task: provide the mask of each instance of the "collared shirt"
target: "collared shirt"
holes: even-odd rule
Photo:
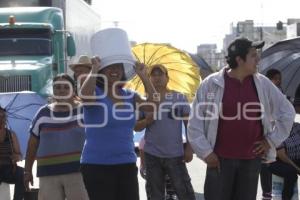
[[[255,85],[253,80],[253,76],[248,76],[241,82],[234,78],[228,76],[227,72],[224,73],[225,83],[225,87],[222,102],[222,106],[221,115],[219,120],[217,138],[215,148],[214,150],[216,154],[224,158],[241,159],[252,159],[257,156],[253,153],[255,142],[262,140],[263,136],[262,130],[260,104]],[[251,112],[246,112],[247,109]]]

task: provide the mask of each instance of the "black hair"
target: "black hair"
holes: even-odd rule
[[[270,78],[268,79],[272,79],[275,77],[273,76],[280,75],[281,75],[281,72],[279,70],[275,69],[269,69],[266,73],[266,77]]]
[[[0,110],[6,112],[6,109],[1,106],[0,105]]]
[[[246,49],[241,50],[243,49],[241,49],[238,54],[233,55],[229,55],[225,57],[226,59],[227,64],[228,62],[229,68],[233,69],[237,68],[238,64],[236,60],[237,55],[238,56],[245,61],[246,61],[246,57],[249,52],[250,48]]]
[[[60,79],[64,79],[66,80],[71,84],[73,89],[75,88],[75,82],[71,77],[70,75],[69,77],[69,75],[65,73],[63,73],[56,75],[53,79],[53,83],[54,83]]]
[[[240,56],[239,57],[243,60],[246,61],[246,57],[249,52],[251,48],[261,49],[264,45],[264,41],[260,41],[254,42],[244,37],[240,37],[242,38],[237,38],[229,45],[227,49],[227,53],[226,60],[228,64],[231,69],[236,69],[234,68],[238,67],[238,63],[236,61],[236,57]]]
[[[0,106],[0,111],[4,112],[4,116],[6,117],[7,113],[6,115],[6,109]]]

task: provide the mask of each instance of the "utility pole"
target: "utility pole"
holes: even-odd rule
[[[262,42],[264,38],[263,35],[263,26],[261,25],[259,29],[260,29],[260,39]]]
[[[90,6],[92,4],[92,0],[85,0],[85,2],[87,2]]]
[[[113,21],[114,26],[117,28],[119,25],[119,21]]]

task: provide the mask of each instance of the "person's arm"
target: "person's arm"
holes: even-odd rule
[[[206,84],[207,80],[204,80],[197,91],[197,93],[192,105],[190,116],[188,122],[187,129],[187,133],[188,139],[191,145],[193,150],[196,154],[197,156],[203,160],[210,154],[213,152],[213,148],[207,138],[204,132],[205,131],[204,122],[205,124],[205,119],[206,105],[203,103],[206,101],[205,98],[207,92],[206,89]]]
[[[145,166],[145,162],[144,159],[145,161],[144,155],[144,153],[143,149],[141,149],[139,150],[140,160],[140,168],[144,168]]]
[[[157,99],[155,99],[157,93],[153,85],[148,76],[147,71],[146,65],[138,62],[136,62],[135,70],[137,74],[140,78],[144,86],[146,94],[147,94],[147,99],[146,101],[143,99],[138,95],[135,96],[135,101],[138,105],[139,109],[144,112],[151,112],[155,111],[155,108],[157,108],[159,104],[159,100]]]
[[[20,148],[20,147],[16,134],[13,132],[11,132],[12,140],[13,151],[12,158],[13,163],[15,163],[22,160],[22,154]]]
[[[32,167],[35,160],[39,144],[39,140],[36,136],[32,135],[31,134],[28,143],[26,156],[25,161],[24,178],[25,189],[28,191],[30,190],[29,184],[30,182],[32,186],[33,184],[33,182]]]
[[[183,120],[183,121],[185,128],[186,138],[186,142],[184,148],[184,161],[187,162],[191,162],[193,158],[193,150],[189,142],[187,132],[187,126],[188,122],[187,120]],[[183,116],[186,117],[188,116]]]
[[[137,121],[134,128],[135,131],[141,131],[147,127],[148,126],[152,124],[154,120],[153,113],[145,113],[145,118],[138,120]]]
[[[265,137],[271,147],[276,148],[289,136],[295,117],[295,110],[293,106],[292,105],[282,93],[281,93],[268,79],[264,85],[268,88],[269,102],[265,102],[270,104],[270,107],[271,115],[274,120],[275,125],[272,131],[268,133]]]
[[[277,157],[282,161],[293,166],[298,172],[300,172],[300,168],[290,159],[286,153],[286,152],[285,148],[280,148],[282,149],[277,150]]]
[[[184,125],[185,132],[186,142],[184,145],[184,161],[187,162],[191,162],[193,158],[193,153],[194,153],[191,146],[189,142],[187,131],[188,120],[190,113],[190,105],[186,97],[187,96],[181,95],[179,100],[182,104],[178,107],[180,115],[181,118]]]
[[[207,115],[211,115],[206,113],[208,106],[216,106],[218,105],[213,105],[206,100],[206,97],[208,93],[207,86],[209,79],[205,79],[201,84],[197,92],[196,97],[193,102],[187,128],[188,138],[190,144],[192,148],[196,155],[206,163],[208,167],[213,168],[219,168],[220,163],[219,162],[218,156],[214,153],[213,148],[207,138],[205,132],[205,120],[213,120],[216,116],[214,115],[206,117]],[[213,119],[207,119],[211,117]]]
[[[157,102],[154,99],[156,93],[157,93],[153,85],[148,76],[146,65],[142,63],[136,62],[135,70],[137,74],[140,78],[144,86],[146,94],[147,94],[147,100],[151,102]]]
[[[98,57],[93,57],[92,60],[92,67],[90,72],[83,83],[82,87],[80,88],[79,97],[83,99],[84,102],[95,101],[95,96],[94,91],[95,93],[96,85],[97,75],[100,68],[100,58]]]

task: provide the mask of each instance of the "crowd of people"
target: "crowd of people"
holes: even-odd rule
[[[33,182],[32,164],[37,160],[37,175],[40,179],[39,200],[62,200],[66,199],[77,200],[139,200],[137,156],[134,150],[133,131],[146,130],[140,146],[141,160],[140,168],[141,174],[146,180],[146,191],[148,200],[167,200],[171,199],[188,200],[196,200],[186,164],[192,160],[194,153],[207,164],[204,192],[205,200],[256,200],[259,173],[261,177],[264,199],[271,199],[272,173],[284,178],[284,185],[282,195],[282,200],[289,200],[293,195],[293,189],[300,171],[300,124],[294,122],[295,112],[300,113],[300,100],[296,98],[293,107],[280,88],[281,76],[279,71],[272,70],[267,73],[267,77],[257,72],[259,57],[257,49],[261,49],[265,43],[251,41],[245,38],[238,38],[229,45],[227,59],[228,66],[206,78],[200,85],[191,107],[185,96],[167,87],[169,79],[168,69],[160,64],[149,66],[137,62],[135,66],[136,73],[140,78],[145,88],[147,99],[132,91],[123,88],[123,83],[127,81],[122,63],[113,64],[103,67],[98,57],[81,56],[77,63],[70,65],[70,69],[74,72],[73,78],[66,74],[59,74],[53,78],[53,95],[51,101],[37,112],[31,124],[24,169],[15,164],[22,159],[17,138],[13,131],[6,128],[6,110],[0,107],[0,182],[15,183],[15,200],[23,199],[25,190],[30,190],[29,184]],[[182,125],[186,131],[186,142],[182,138]]]

